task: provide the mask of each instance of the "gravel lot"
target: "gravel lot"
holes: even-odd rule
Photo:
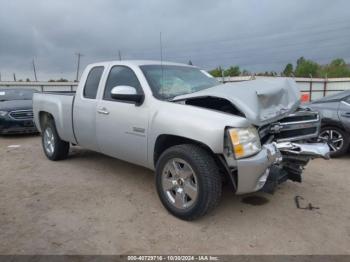
[[[261,204],[246,200],[246,196],[235,197],[226,187],[220,206],[213,212],[196,222],[186,222],[179,220],[168,214],[161,204],[155,191],[153,173],[149,170],[76,147],[72,150],[70,159],[59,162],[51,162],[44,157],[39,136],[11,136],[0,138],[0,254],[171,254],[177,253],[192,254],[350,254],[350,157],[327,161],[315,160],[308,167],[302,184],[287,182],[273,195],[258,193],[252,195],[259,197]],[[320,209],[310,211],[297,209],[293,199],[297,194],[304,198],[303,205],[310,203]]]

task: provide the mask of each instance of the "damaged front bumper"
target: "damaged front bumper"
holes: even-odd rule
[[[305,166],[311,158],[320,158],[329,159],[329,148],[327,144],[323,143],[303,144],[287,142],[278,143],[274,142],[269,144],[264,145],[261,151],[257,154],[251,157],[237,160],[237,183],[236,194],[241,194],[254,192],[260,190],[270,192],[274,189],[276,185],[288,179],[301,182],[301,174]]]

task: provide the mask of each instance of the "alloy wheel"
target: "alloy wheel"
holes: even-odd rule
[[[196,201],[198,197],[198,181],[195,173],[191,167],[187,162],[182,159],[177,158],[173,158],[168,161],[165,165],[163,169],[162,176],[162,188],[169,202],[175,207],[179,209],[187,209],[191,207]]]
[[[53,132],[51,128],[49,127],[48,126],[45,130],[44,135],[44,147],[46,152],[50,155],[52,155],[54,152],[54,144],[55,140]]]
[[[319,136],[319,140],[326,142],[329,145],[331,152],[335,152],[340,150],[343,146],[344,142],[344,139],[341,133],[336,130],[332,129],[326,129],[321,132]]]

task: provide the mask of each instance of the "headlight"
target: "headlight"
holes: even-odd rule
[[[6,111],[0,111],[0,116],[2,116],[2,117],[7,115],[8,112]]]
[[[258,133],[256,128],[252,127],[248,127],[250,128],[233,128],[228,130],[229,135],[233,148],[233,149],[236,159],[238,159],[250,156],[255,154],[261,150],[261,145]]]

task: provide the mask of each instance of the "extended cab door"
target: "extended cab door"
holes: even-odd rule
[[[146,165],[147,161],[147,140],[148,118],[148,109],[144,104],[136,105],[132,102],[120,101],[112,99],[111,94],[112,88],[118,86],[130,86],[136,88],[137,92],[143,93],[141,85],[135,73],[130,67],[117,65],[112,67],[107,78],[104,90],[102,96],[97,105],[97,118],[96,120],[98,145],[102,153],[130,162],[141,165]]]
[[[350,97],[348,97],[345,99],[340,103],[338,112],[339,116],[340,119],[345,128],[349,131],[350,129]]]
[[[102,75],[104,71],[104,66],[95,66],[88,70],[87,68],[87,76],[85,71],[82,77],[81,83],[85,83],[84,86],[79,86],[75,98],[73,106],[73,123],[74,131],[78,144],[84,147],[95,151],[99,151],[97,140],[96,131],[96,121],[97,93],[101,80]]]

